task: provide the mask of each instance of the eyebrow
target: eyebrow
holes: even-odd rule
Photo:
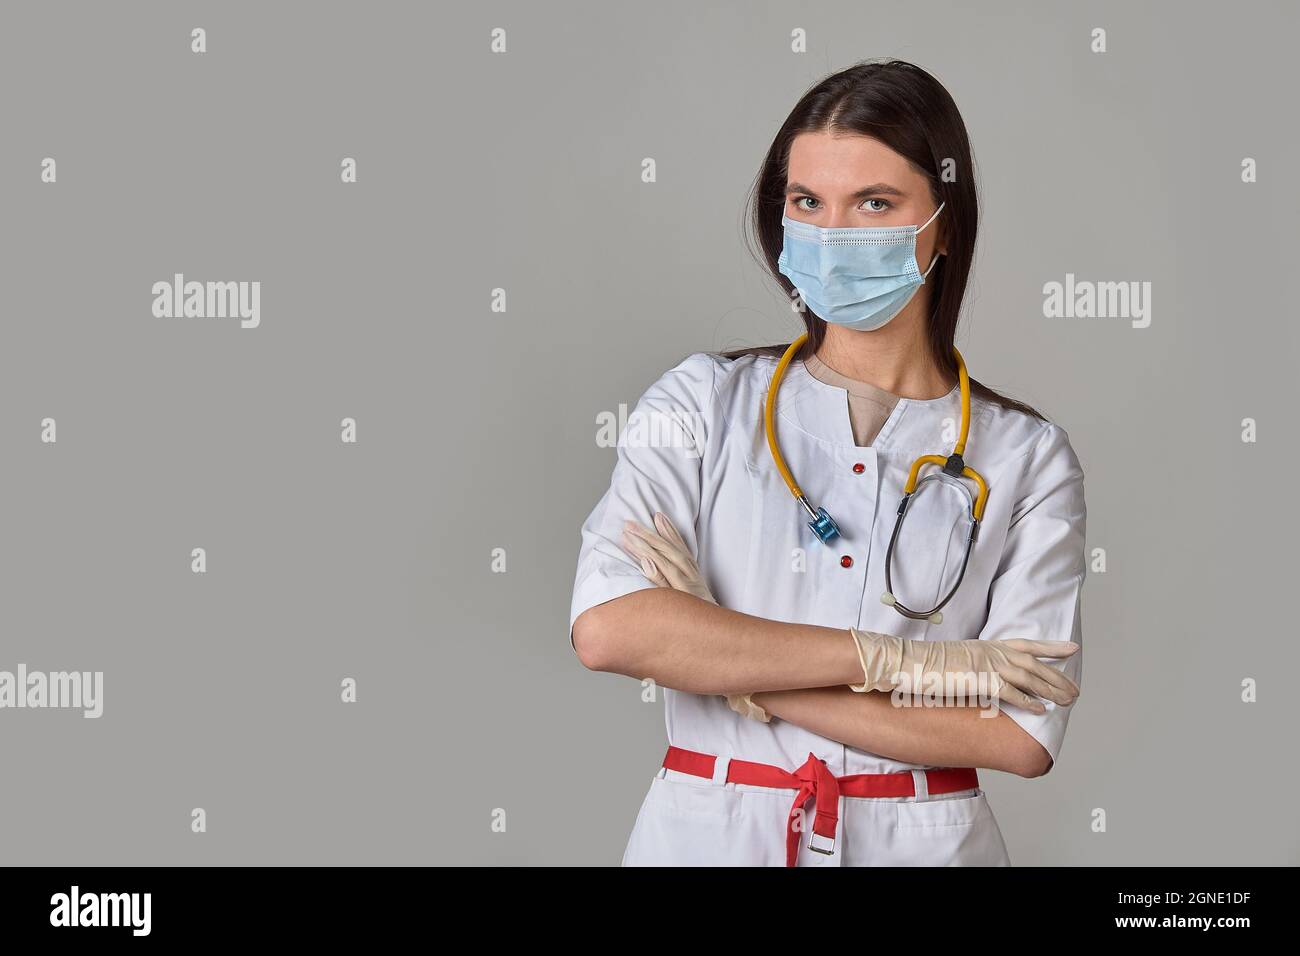
[[[897,188],[885,183],[877,183],[862,188],[854,192],[850,198],[860,200],[873,195],[889,195],[903,197],[907,195]],[[816,192],[801,183],[791,182],[786,187],[785,195],[789,196],[794,193],[802,193],[817,199],[821,198]]]

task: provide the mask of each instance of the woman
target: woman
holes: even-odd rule
[[[769,149],[752,197],[752,224],[768,268],[801,312],[806,332],[787,347],[689,356],[645,391],[621,440],[611,485],[584,525],[571,613],[571,642],[586,667],[656,681],[664,690],[669,750],[640,808],[623,865],[1006,865],[1006,846],[979,784],[976,767],[1035,777],[1048,771],[1059,752],[1079,679],[1085,516],[1082,470],[1062,428],[969,378],[952,344],[977,237],[977,206],[967,133],[952,98],[932,76],[908,62],[861,63],[820,82],[798,102]],[[972,702],[952,681],[976,678],[984,694]],[[914,492],[896,534],[897,512],[905,491]]]

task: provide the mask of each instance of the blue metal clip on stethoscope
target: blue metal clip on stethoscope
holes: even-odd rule
[[[970,395],[968,374],[961,354],[954,348],[959,377],[962,416],[960,433],[951,455],[922,455],[912,464],[898,509],[886,556],[885,569],[886,590],[881,597],[881,602],[890,605],[907,618],[939,624],[942,620],[941,610],[952,598],[962,581],[984,511],[988,493],[987,483],[979,473],[964,463],[962,456],[968,435],[970,419]],[[928,611],[913,610],[902,603],[892,592],[892,562],[895,545],[910,503],[920,484],[932,480],[942,481],[961,491],[970,503],[969,527],[962,565],[953,586],[936,606]],[[839,528],[824,508],[814,509],[795,481],[779,450],[774,427],[775,404],[780,383],[788,366],[808,337],[806,332],[791,343],[776,367],[767,394],[764,413],[767,442],[777,468],[790,491],[812,519],[807,525],[824,544],[839,536]],[[927,463],[940,466],[942,471],[928,475],[918,482],[918,473]],[[970,478],[979,487],[974,499],[960,477]]]

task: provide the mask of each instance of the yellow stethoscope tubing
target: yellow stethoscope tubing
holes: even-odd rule
[[[774,413],[779,385],[792,359],[807,339],[807,333],[803,333],[789,346],[777,365],[771,381],[765,403],[765,430],[768,446],[778,471],[792,494],[797,499],[804,500],[804,495],[796,482],[779,449],[774,426]]]
[[[767,443],[777,469],[792,495],[811,513],[806,497],[795,480],[780,451],[775,432],[775,406],[780,384],[789,365],[808,337],[806,331],[793,341],[783,355],[774,371],[765,402],[764,417]],[[960,352],[954,347],[953,352],[957,361],[961,399],[961,426],[953,454],[960,456],[964,451],[969,432],[970,418],[970,393],[968,372]],[[974,469],[963,463],[962,475],[974,481],[979,489],[972,507],[972,517],[977,522],[982,520],[989,489],[984,478]],[[912,464],[904,491],[905,496],[915,492],[920,469],[927,464],[945,465],[948,459],[941,455],[923,455]]]

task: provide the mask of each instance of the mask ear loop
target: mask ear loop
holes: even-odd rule
[[[941,203],[932,216],[925,223],[916,230],[917,235],[932,223],[946,205],[946,201]],[[922,275],[922,282],[926,279],[936,263],[940,253],[936,251],[932,258],[931,262],[925,271]]]
[[[941,203],[932,216],[921,226],[917,228],[916,232],[918,234],[930,225],[943,209],[946,204],[946,201]]]
[[[922,282],[927,278],[929,273],[934,267],[941,253],[936,252],[933,256],[930,264],[922,275]]]

